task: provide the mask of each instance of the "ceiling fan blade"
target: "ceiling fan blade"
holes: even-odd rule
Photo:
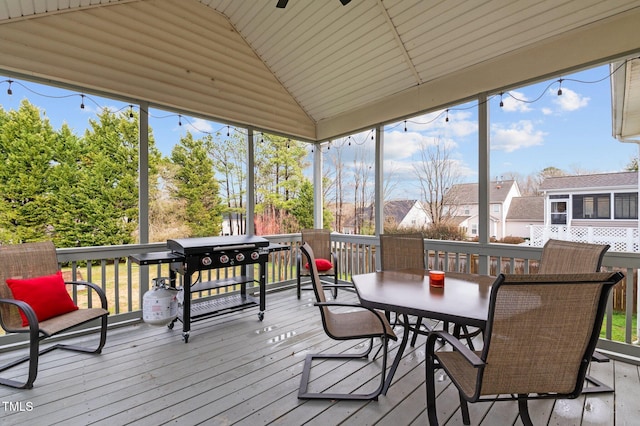
[[[276,7],[279,8],[285,8],[288,2],[288,0],[278,0]]]

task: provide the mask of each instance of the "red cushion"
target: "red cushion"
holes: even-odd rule
[[[315,260],[316,266],[319,272],[320,271],[325,271],[330,270],[333,266],[330,260],[320,258]],[[305,268],[309,269],[309,265],[308,262],[305,266]]]
[[[7,279],[6,281],[12,292],[15,299],[26,302],[34,311],[39,322],[59,315],[73,311],[78,309],[67,291],[61,271],[58,271],[56,274],[47,276],[38,277],[27,279]],[[21,310],[20,312],[23,322],[23,326],[28,326],[29,322]]]

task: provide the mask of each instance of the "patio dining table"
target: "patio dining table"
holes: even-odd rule
[[[356,275],[351,277],[361,304],[366,307],[394,312],[403,315],[404,333],[399,347],[385,382],[382,394],[386,394],[407,344],[409,335],[409,315],[449,322],[462,326],[484,328],[487,320],[491,286],[496,279],[492,276],[447,272],[444,287],[438,288],[430,286],[428,271],[420,269],[407,269],[398,271],[385,271]]]

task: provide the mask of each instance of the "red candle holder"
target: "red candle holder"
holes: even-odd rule
[[[430,286],[438,288],[440,288],[444,287],[445,275],[444,271],[440,271],[433,270],[429,271],[429,280]]]

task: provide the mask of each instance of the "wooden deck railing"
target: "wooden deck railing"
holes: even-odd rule
[[[115,325],[140,320],[142,316],[141,303],[143,295],[153,284],[153,278],[169,276],[168,264],[141,267],[129,259],[129,254],[162,251],[167,250],[164,243],[151,244],[58,249],[58,257],[63,271],[69,278],[86,280],[99,284],[109,296],[110,323]],[[493,243],[484,245],[478,243],[435,240],[425,240],[426,254],[430,268],[454,271],[478,273],[481,261],[488,265],[490,274],[536,272],[542,248]],[[640,253],[610,252],[605,255],[603,267],[622,271],[626,276],[625,282],[618,285],[610,301],[605,327],[606,339],[602,339],[599,346],[622,357],[633,357],[640,360],[640,346],[633,344],[637,339],[637,331],[632,322],[637,310],[637,272],[640,267]],[[332,234],[332,243],[338,258],[338,271],[340,280],[350,281],[352,275],[375,271],[378,240],[372,236]],[[294,287],[296,278],[296,258],[299,254],[300,234],[284,234],[265,237],[272,242],[290,246],[290,250],[272,252],[267,267],[267,290],[279,290]],[[624,311],[624,341],[611,341],[613,311]],[[204,281],[238,274],[239,270],[228,268],[202,272]],[[97,302],[84,292],[73,293],[74,300],[80,305],[89,306]],[[0,348],[13,345],[21,340],[23,336],[0,336]],[[193,297],[214,297],[226,290],[214,288]]]

